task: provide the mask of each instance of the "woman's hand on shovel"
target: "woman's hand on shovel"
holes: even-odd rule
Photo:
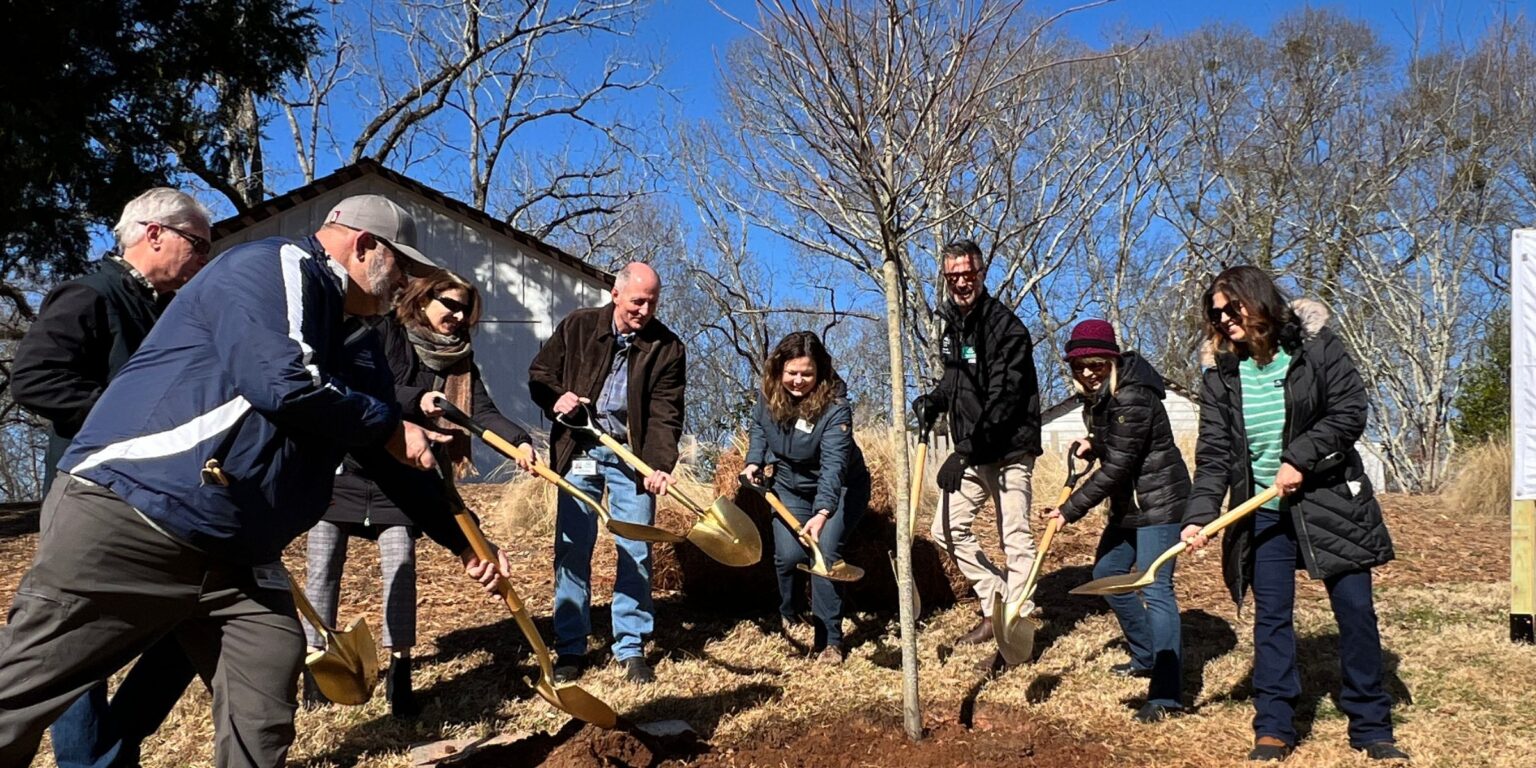
[[[495,597],[499,596],[497,585],[498,578],[510,577],[510,564],[504,551],[497,548],[495,564],[479,559],[474,553],[472,548],[469,548],[459,554],[466,572],[471,578],[481,583],[483,588],[489,596]]]
[[[1185,542],[1189,551],[1194,552],[1202,548],[1209,542],[1209,538],[1201,534],[1202,526],[1192,524],[1185,526],[1180,535],[1180,539]]]

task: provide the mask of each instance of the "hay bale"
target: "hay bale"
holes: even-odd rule
[[[764,543],[763,557],[756,565],[737,569],[714,562],[691,544],[658,545],[653,552],[653,573],[656,589],[679,592],[690,605],[733,613],[767,611],[778,605],[777,590],[773,561],[772,510],[757,493],[739,486],[738,476],[745,463],[740,452],[733,450],[720,457],[714,477],[714,494],[732,499],[755,522]],[[870,462],[873,482],[870,506],[845,548],[844,557],[850,563],[866,570],[865,579],[848,585],[845,593],[853,610],[887,613],[896,611],[896,586],[891,564],[895,543],[894,491],[888,462]],[[920,534],[913,546],[914,576],[925,610],[949,605],[970,593],[967,582],[935,543]]]

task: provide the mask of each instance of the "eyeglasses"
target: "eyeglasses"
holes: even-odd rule
[[[468,304],[452,299],[441,295],[433,298],[451,313],[459,313],[463,314],[467,317],[472,307]]]
[[[948,272],[943,272],[942,274],[946,281],[952,284],[964,281],[969,282],[976,282],[979,278],[979,270],[971,269],[971,270]]]
[[[199,256],[207,256],[211,250],[211,242],[207,239],[193,233],[188,232],[177,227],[160,222],[146,221],[140,221],[139,224],[147,227],[153,225],[174,233],[178,235],[190,243],[195,254]]]
[[[1208,318],[1212,325],[1219,326],[1223,324],[1223,316],[1230,318],[1233,323],[1242,324],[1242,304],[1235,300],[1229,300],[1224,306],[1218,307],[1212,306],[1207,311]]]

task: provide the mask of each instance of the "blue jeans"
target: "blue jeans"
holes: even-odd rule
[[[870,482],[867,474],[863,479],[851,478],[840,499],[839,507],[823,526],[817,540],[828,567],[838,561],[849,533],[857,526],[867,508],[870,492]],[[782,520],[776,515],[773,519],[774,557],[778,582],[781,615],[792,620],[796,617],[795,604],[798,563],[812,563],[809,551]],[[806,574],[810,581],[812,609],[815,618],[813,647],[819,649],[830,646],[842,647],[842,587],[838,582]],[[802,525],[816,512],[811,508],[814,500],[785,491],[779,494],[780,499]]]
[[[555,649],[558,654],[584,655],[590,630],[591,559],[597,536],[598,516],[564,491],[558,495],[555,552],[555,593],[554,616]],[[618,662],[643,655],[643,647],[654,626],[651,586],[651,553],[649,543],[614,536],[617,549],[616,578],[612,601],[613,655]],[[638,474],[606,447],[595,446],[584,455],[596,461],[596,474],[578,474],[576,466],[566,473],[566,480],[598,500],[607,488],[609,510],[613,519],[650,525],[654,523],[655,499],[642,488]]]
[[[1293,745],[1298,737],[1292,719],[1301,694],[1294,627],[1295,572],[1302,567],[1291,512],[1259,509],[1255,521],[1255,563],[1253,583],[1255,606],[1253,679],[1255,712],[1253,725],[1256,736],[1273,736]],[[1338,646],[1342,682],[1339,709],[1347,715],[1350,744],[1358,748],[1375,742],[1394,741],[1391,719],[1391,699],[1384,689],[1382,651],[1373,601],[1371,572],[1367,569],[1333,576],[1324,580],[1339,631]]]
[[[1181,681],[1182,669],[1181,621],[1173,585],[1176,559],[1160,568],[1152,584],[1136,593],[1106,596],[1116,615],[1130,649],[1133,667],[1151,672],[1148,702],[1171,708],[1182,707]],[[1162,553],[1178,542],[1179,524],[1167,524],[1131,529],[1112,526],[1106,528],[1099,543],[1093,579],[1145,570]]]
[[[133,666],[109,704],[107,683],[103,681],[79,697],[51,726],[50,733],[56,762],[60,768],[105,768],[109,766],[138,765],[141,742],[158,729],[195,675],[193,666],[175,637],[166,636],[149,648]]]

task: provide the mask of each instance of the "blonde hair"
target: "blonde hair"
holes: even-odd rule
[[[1107,392],[1111,397],[1118,392],[1118,382],[1119,356],[1099,355],[1077,357],[1068,363],[1070,380],[1074,391],[1095,400],[1100,394]],[[1106,386],[1095,392],[1088,392],[1074,373],[1070,371],[1070,362],[1085,361],[1100,360],[1110,363],[1110,371]]]

